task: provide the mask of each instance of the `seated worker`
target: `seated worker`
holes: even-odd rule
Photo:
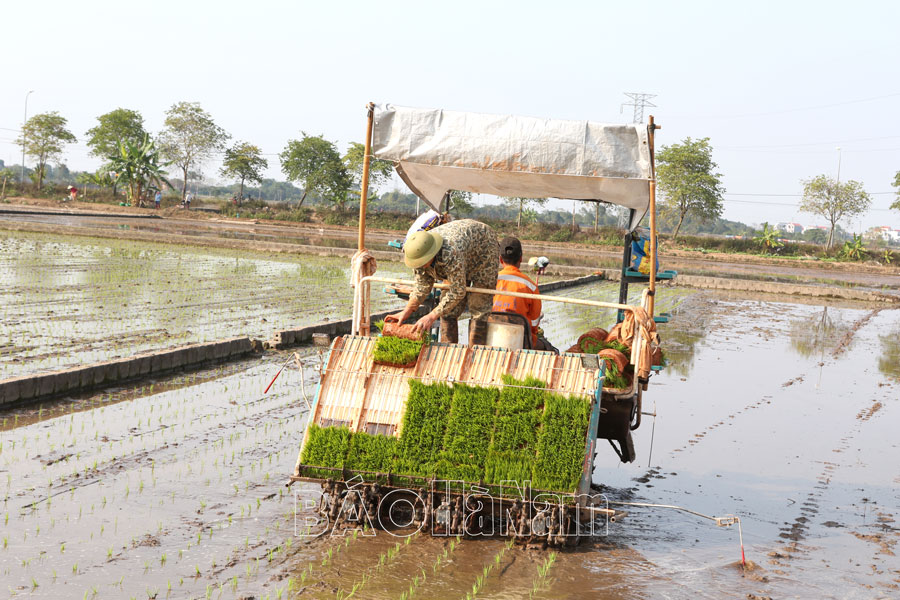
[[[440,225],[429,231],[416,232],[406,240],[403,247],[405,264],[415,271],[415,288],[404,310],[394,315],[401,324],[411,316],[430,293],[436,280],[444,280],[450,287],[442,292],[440,302],[432,311],[416,322],[416,332],[428,332],[436,319],[440,318],[441,342],[458,343],[458,319],[467,306],[471,314],[469,344],[484,344],[487,340],[487,318],[491,310],[492,296],[485,294],[465,293],[466,286],[494,289],[497,282],[498,245],[496,235],[489,226],[471,219],[463,219]]]
[[[522,247],[520,241],[514,237],[507,237],[500,241],[500,263],[502,268],[498,275],[497,289],[499,293],[494,296],[493,311],[502,312],[513,312],[522,315],[530,324],[531,344],[532,349],[556,351],[551,345],[538,335],[542,304],[541,300],[515,297],[502,294],[503,291],[538,294],[540,293],[537,285],[519,269],[522,258]]]

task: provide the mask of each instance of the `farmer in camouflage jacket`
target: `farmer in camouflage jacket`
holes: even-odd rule
[[[439,304],[429,313],[418,320],[415,327],[418,332],[428,332],[437,317],[441,319],[441,342],[458,343],[458,319],[467,306],[471,314],[469,344],[485,344],[487,337],[487,319],[492,307],[493,295],[465,293],[465,286],[492,289],[496,288],[499,259],[499,247],[495,233],[489,226],[471,219],[463,219],[438,226],[430,231],[416,232],[404,244],[405,263],[415,271],[415,289],[403,311],[394,316],[402,323],[426,300],[436,280],[444,280],[450,287],[442,292]]]

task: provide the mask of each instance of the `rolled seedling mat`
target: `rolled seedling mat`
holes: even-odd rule
[[[625,370],[629,363],[629,359],[621,352],[615,349],[607,348],[597,353],[600,359],[609,358],[614,361],[619,372],[624,375]]]
[[[384,322],[383,335],[390,337],[396,337],[413,341],[421,341],[422,337],[421,333],[415,333],[415,324],[400,324],[394,321],[386,321]]]

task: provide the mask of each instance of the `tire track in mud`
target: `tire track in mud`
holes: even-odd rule
[[[769,564],[778,567],[787,567],[786,561],[807,553],[809,549],[801,543],[806,539],[810,526],[820,511],[820,506],[838,470],[847,465],[836,458],[836,461],[826,460],[822,461],[823,467],[816,477],[816,482],[800,505],[800,514],[791,522],[786,522],[779,532],[781,547],[769,553]],[[831,451],[835,454],[842,454],[849,450],[851,443],[863,429],[866,423],[877,415],[885,405],[876,398],[870,406],[861,408],[854,417],[855,425],[843,436]],[[784,571],[776,569],[775,573],[784,575]]]
[[[885,307],[879,307],[871,311],[865,316],[855,322],[841,340],[832,352],[831,356],[836,359],[840,357],[848,348],[852,341],[857,331],[864,326],[874,317],[882,311]]]
[[[749,404],[728,415],[719,421],[690,436],[686,443],[670,452],[670,457],[675,457],[677,453],[683,452],[691,449],[698,444],[710,433],[734,420],[739,416],[767,404],[771,404],[773,400],[772,395],[766,395],[759,400]],[[848,349],[857,331],[867,324],[873,318],[885,308],[879,307],[872,310],[854,323],[832,352],[831,357],[836,360]],[[782,388],[790,387],[795,384],[802,383],[809,374],[805,373],[781,383]],[[644,482],[655,475],[658,479],[659,466],[647,471],[644,476],[635,480],[639,482]],[[814,368],[820,368],[823,363],[817,363]]]

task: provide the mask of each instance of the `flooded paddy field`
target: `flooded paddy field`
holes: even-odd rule
[[[574,550],[555,553],[511,547],[501,540],[434,538],[411,532],[319,538],[305,535],[303,525],[319,487],[308,483],[282,487],[294,464],[308,411],[301,392],[301,375],[309,393],[316,373],[287,369],[268,394],[262,392],[283,359],[279,354],[3,414],[0,453],[0,494],[4,499],[0,527],[0,572],[9,597],[79,598],[466,598],[476,585],[478,598],[716,598],[729,597],[888,598],[900,594],[897,521],[900,492],[896,422],[900,397],[900,311],[853,304],[805,304],[773,298],[666,289],[660,291],[660,310],[673,312],[673,321],[659,326],[671,366],[651,380],[643,408],[654,413],[635,433],[636,462],[622,466],[612,450],[600,444],[593,480],[611,501],[674,504],[712,516],[740,516],[750,569],[741,569],[737,530],[672,510],[626,507],[630,516]],[[550,341],[563,349],[590,325],[610,325],[611,313],[596,317],[546,302],[544,326]],[[614,300],[618,289],[609,282],[560,292],[583,298]]]
[[[273,243],[311,246],[322,250],[355,248],[357,231],[351,227],[320,226],[312,223],[295,223],[260,220],[256,221],[218,218],[188,218],[180,211],[161,210],[162,219],[137,219],[109,214],[105,216],[79,216],[61,213],[59,208],[45,210],[35,207],[21,206],[16,208],[37,214],[0,213],[0,227],[16,228],[32,224],[42,230],[49,227],[57,234],[128,236],[129,232],[152,235],[158,241],[172,242],[190,240],[200,243]],[[679,273],[767,281],[855,287],[896,293],[900,288],[900,273],[895,269],[869,264],[863,265],[804,260],[783,260],[776,264],[762,257],[746,255],[706,255],[676,250],[673,257],[664,248],[661,268],[676,269]],[[547,255],[553,264],[588,269],[618,269],[621,265],[621,248],[597,244],[564,244],[523,239],[526,255]],[[373,250],[389,250],[388,242],[402,236],[402,231],[375,230],[367,232],[367,241]],[[172,236],[187,236],[175,241]]]
[[[303,326],[326,318],[339,319],[350,317],[349,259],[222,250],[109,239],[73,238],[42,234],[0,231],[0,378],[60,369],[184,344],[217,340],[243,335],[268,340],[275,330]],[[398,263],[382,264],[379,273],[388,276],[408,276]],[[373,295],[375,310],[397,304],[383,295]]]

